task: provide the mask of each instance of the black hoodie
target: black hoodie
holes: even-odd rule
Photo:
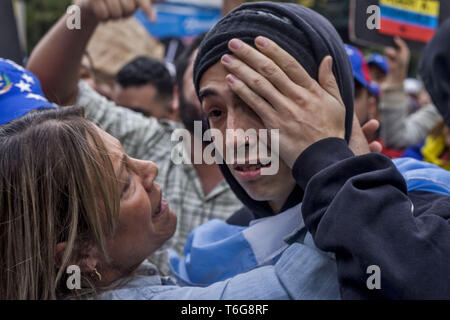
[[[423,51],[419,69],[424,84],[431,97],[433,102],[443,117],[448,127],[450,127],[450,17],[440,26],[439,30],[430,42]]]

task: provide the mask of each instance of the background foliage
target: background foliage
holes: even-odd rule
[[[27,5],[27,25],[26,29],[27,35],[27,42],[28,54],[36,44],[65,11],[71,3],[71,0],[26,0],[24,1]]]

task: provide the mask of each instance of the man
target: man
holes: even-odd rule
[[[374,86],[371,86],[371,78],[369,74],[368,66],[360,50],[355,47],[346,44],[345,48],[350,60],[352,68],[354,80],[355,90],[354,106],[356,114],[361,126],[372,119],[376,119],[377,111],[378,106],[377,106],[375,97]]]
[[[360,51],[360,50],[355,47],[346,44],[345,47],[351,63],[354,80],[355,90],[354,106],[357,117],[361,126],[374,119],[381,123],[381,127],[383,127],[379,111],[380,88],[377,83],[371,81],[366,60]],[[378,130],[374,141],[378,142],[382,147],[381,153],[391,158],[397,158],[403,155],[403,150],[399,150],[390,148],[386,148],[383,139],[379,137],[379,130]]]
[[[413,114],[409,114],[408,97],[404,89],[404,80],[406,79],[410,58],[410,51],[406,43],[401,38],[393,38],[397,47],[388,47],[385,51],[389,67],[389,72],[381,86],[380,112],[382,119],[383,125],[380,130],[380,136],[384,141],[388,148],[402,149],[422,142],[425,138],[430,130],[441,120],[441,117],[433,104],[429,103]]]
[[[379,84],[382,84],[386,78],[386,77],[389,72],[389,65],[386,57],[383,55],[376,53],[370,55],[367,59],[368,66],[370,74],[370,78],[375,82]]]
[[[116,104],[130,109],[140,113],[147,117],[154,117],[157,119],[169,119],[177,122],[177,117],[176,110],[173,109],[173,80],[166,66],[160,61],[146,57],[137,57],[128,63],[117,73],[115,86],[113,92],[113,99]]]
[[[297,234],[311,258],[307,269],[318,288],[322,289],[327,272],[317,272],[317,268],[329,265],[318,249],[335,253],[342,298],[426,298],[450,296],[449,214],[450,210],[449,178],[442,169],[421,178],[418,186],[412,177],[405,179],[399,171],[405,169],[404,163],[395,164],[385,156],[368,152],[368,147],[359,140],[359,149],[350,143],[351,150],[346,140],[360,136],[357,121],[352,123],[353,81],[345,50],[327,21],[312,12],[294,5],[269,3],[256,3],[242,6],[219,22],[207,35],[200,48],[194,69],[195,85],[211,127],[219,130],[259,128],[278,129],[280,136],[280,171],[275,178],[262,176],[255,167],[239,168],[228,163],[220,165],[225,177],[247,208],[246,212],[240,212],[233,221],[244,225],[254,218],[268,217],[264,221],[291,213],[290,209],[299,210],[300,201],[304,227],[299,220]],[[266,260],[252,261],[242,258],[250,269],[258,263],[271,263],[270,257],[258,250],[257,243],[277,230],[270,224],[258,238],[241,233],[248,243],[257,245],[252,251],[244,248],[235,252],[253,252],[252,259],[263,256]],[[374,267],[380,270],[381,285],[369,286],[368,272]],[[236,234],[230,229],[222,229],[225,233],[218,237],[211,236],[218,243]],[[447,180],[432,186],[426,183],[444,176]],[[189,271],[189,264],[181,264],[180,272]],[[197,246],[197,239],[192,237],[187,246]],[[284,173],[282,166],[291,169],[292,177]],[[232,140],[226,142],[237,147],[239,141]],[[258,141],[248,141],[249,148]],[[281,48],[267,36],[282,44]],[[281,175],[285,185],[277,182]],[[433,191],[437,186],[443,193]],[[309,232],[314,241],[309,241]],[[190,262],[196,257],[192,253]]]
[[[164,196],[170,204],[172,209],[178,216],[177,230],[173,237],[166,245],[182,255],[185,241],[190,231],[199,225],[213,218],[225,220],[242,205],[225,182],[217,165],[199,164],[176,165],[171,158],[172,152],[184,152],[193,154],[194,143],[191,144],[193,150],[178,150],[185,145],[181,143],[172,151],[171,134],[184,126],[168,120],[158,121],[154,118],[146,118],[128,109],[118,107],[112,102],[95,93],[87,84],[79,81],[79,67],[82,55],[91,35],[100,21],[128,16],[140,5],[151,16],[150,1],[126,1],[127,7],[116,8],[114,1],[105,1],[83,0],[76,3],[80,6],[82,28],[78,30],[67,30],[64,16],[41,41],[31,55],[28,66],[40,79],[45,93],[63,105],[76,105],[85,107],[89,119],[96,123],[103,129],[120,140],[128,154],[135,158],[150,160],[158,164],[159,170],[157,181],[165,192]],[[196,113],[200,118],[192,117],[194,110],[200,110],[200,105],[194,93],[193,82],[186,76],[183,88],[177,92],[176,98],[179,105],[180,117],[187,128],[193,126],[189,121],[202,120],[203,113]],[[169,273],[167,250],[162,250],[154,255],[151,260],[158,266],[163,273]],[[191,73],[195,46],[199,46],[199,41],[195,41],[189,51],[189,56],[184,55],[187,67],[185,74]],[[105,8],[98,4],[106,4]]]

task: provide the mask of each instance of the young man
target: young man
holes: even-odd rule
[[[176,165],[171,158],[172,152],[183,152],[192,153],[195,144],[191,142],[192,150],[172,150],[171,134],[176,130],[184,127],[180,124],[170,121],[158,121],[154,118],[146,118],[139,114],[128,109],[122,108],[94,92],[87,84],[79,81],[79,67],[82,56],[90,37],[100,21],[128,16],[140,5],[149,12],[151,1],[141,1],[135,0],[123,2],[127,7],[116,8],[114,1],[81,0],[77,2],[81,9],[81,20],[82,28],[78,30],[67,30],[64,17],[54,26],[35,48],[29,60],[28,68],[40,78],[44,92],[52,100],[62,105],[77,105],[86,108],[88,118],[99,125],[103,129],[120,140],[128,154],[135,158],[150,160],[158,164],[159,170],[157,181],[165,192],[164,196],[170,204],[172,209],[178,216],[177,230],[171,240],[166,243],[165,248],[169,247],[182,254],[185,241],[190,231],[199,225],[214,218],[225,220],[242,206],[224,179],[217,165],[199,164]],[[186,67],[185,72],[181,71],[179,77],[185,79],[183,88],[175,92],[175,97],[183,124],[188,128],[193,127],[192,121],[202,119],[203,114],[191,112],[201,108],[196,96],[191,76],[195,49],[200,43],[196,40],[183,57]],[[163,249],[153,255],[151,260],[165,273],[169,273],[167,252]],[[176,147],[183,148],[184,144],[180,144]]]
[[[368,152],[368,146],[361,140],[350,149],[347,142],[353,129],[352,139],[361,135],[357,122],[353,121],[353,80],[348,59],[342,44],[327,21],[307,9],[291,4],[256,3],[243,5],[220,21],[207,35],[200,48],[194,69],[195,85],[211,127],[219,130],[259,128],[279,129],[280,138],[280,170],[275,177],[262,176],[259,168],[222,164],[221,169],[233,189],[246,206],[246,211],[235,215],[234,222],[245,225],[253,218],[290,214],[290,209],[301,210],[303,221],[297,221],[299,228],[295,231],[311,256],[308,274],[322,289],[327,271],[318,272],[319,267],[329,266],[329,261],[313,266],[319,259],[320,249],[335,253],[341,298],[417,298],[450,297],[449,213],[450,203],[448,176],[443,169],[418,179],[421,184],[406,175],[407,181],[398,170],[405,170],[405,163],[394,163],[383,155]],[[253,259],[262,256],[256,245],[278,229],[276,224],[270,224],[258,238],[253,235],[245,243],[255,244]],[[373,270],[379,270],[380,283],[371,287],[369,278]],[[447,180],[432,186],[426,183],[445,176]],[[247,141],[245,147],[249,149],[259,141]],[[192,237],[187,246],[195,246],[197,239]],[[239,141],[232,140],[225,143],[238,147]],[[225,238],[233,232],[228,229],[221,236]],[[309,240],[309,232],[315,240],[312,244]],[[251,264],[271,263],[267,260]],[[186,271],[186,263],[179,270]]]

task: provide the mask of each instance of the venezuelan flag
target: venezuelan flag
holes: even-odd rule
[[[380,28],[379,33],[395,36],[399,36],[403,38],[421,42],[428,42],[433,36],[438,27],[439,19],[439,2],[434,0],[380,0],[380,9],[381,15]]]

